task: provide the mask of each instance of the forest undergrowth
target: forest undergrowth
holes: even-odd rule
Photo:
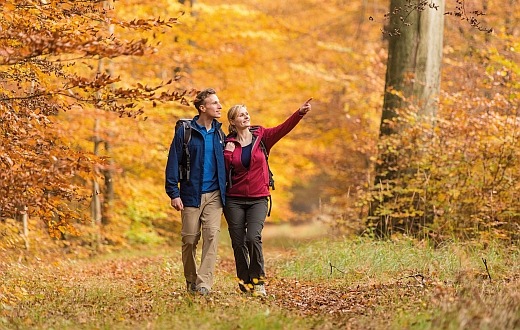
[[[401,237],[388,241],[376,241],[366,238],[335,237],[329,234],[317,235],[314,227],[311,234],[276,226],[267,226],[264,240],[266,267],[268,275],[267,296],[264,300],[248,296],[240,292],[235,281],[233,256],[226,229],[222,230],[219,258],[214,289],[209,298],[186,294],[181,271],[179,246],[151,246],[84,259],[36,258],[25,257],[16,262],[0,261],[3,282],[0,286],[0,329],[339,329],[518,329],[520,324],[520,255],[517,247],[494,244],[485,245],[451,242],[433,248],[430,244]]]

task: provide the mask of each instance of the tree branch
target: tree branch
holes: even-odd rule
[[[488,268],[487,261],[485,258],[482,258],[482,260],[485,266],[490,282],[492,282],[492,279]]]
[[[336,266],[332,265],[333,264],[329,262],[330,268],[330,275],[332,275],[333,269],[334,268],[338,271],[344,274],[345,274],[347,273],[337,268]]]

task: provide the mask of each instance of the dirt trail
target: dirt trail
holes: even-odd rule
[[[326,224],[316,221],[311,222],[307,222],[299,224],[283,223],[279,224],[275,224],[268,222],[265,225],[263,232],[263,236],[267,238],[278,238],[297,239],[301,239],[306,240],[319,238],[327,235],[331,232],[329,228]]]

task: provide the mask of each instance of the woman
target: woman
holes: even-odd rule
[[[244,105],[236,105],[228,110],[229,131],[224,152],[225,161],[228,178],[224,211],[232,243],[240,289],[244,292],[251,292],[255,296],[265,296],[266,292],[264,287],[265,275],[261,235],[268,210],[269,186],[269,171],[265,154],[262,147],[269,153],[274,144],[291,131],[311,109],[310,99],[307,101],[283,123],[273,128],[266,128],[259,126],[251,126],[249,113]]]

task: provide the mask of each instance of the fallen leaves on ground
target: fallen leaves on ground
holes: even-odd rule
[[[352,315],[369,315],[379,306],[387,304],[397,297],[408,300],[412,304],[420,305],[424,303],[424,296],[430,292],[433,284],[414,281],[397,281],[381,284],[356,285],[351,287],[341,286],[341,282],[302,282],[295,279],[274,279],[270,280],[268,288],[270,293],[274,296],[277,303],[281,307],[297,311],[303,314],[329,314],[345,316]]]
[[[266,298],[260,299],[240,293],[234,279],[234,261],[229,258],[221,258],[216,272],[217,278],[213,293],[208,297],[187,294],[182,277],[180,262],[177,258],[162,256],[138,257],[103,260],[75,261],[47,263],[43,262],[27,265],[17,263],[4,267],[2,277],[4,282],[0,287],[0,318],[31,321],[31,309],[37,308],[50,323],[54,317],[63,318],[81,323],[92,322],[93,317],[102,318],[100,322],[115,320],[135,325],[155,319],[158,309],[168,311],[196,303],[206,308],[233,309],[253,303],[277,308],[289,314],[312,318],[323,317],[336,327],[347,328],[363,328],[363,323],[374,325],[373,321],[388,322],[401,310],[410,313],[427,312],[443,306],[452,306],[459,301],[462,305],[466,300],[460,300],[461,280],[476,281],[467,274],[455,284],[417,275],[407,276],[397,279],[389,279],[384,283],[346,283],[345,279],[337,278],[309,281],[280,277],[275,273],[270,275],[266,286],[268,294]],[[513,278],[504,283],[511,288],[518,286],[518,278]],[[493,291],[494,285],[480,279],[477,283],[483,283],[486,290]],[[471,296],[478,296],[480,290]]]

